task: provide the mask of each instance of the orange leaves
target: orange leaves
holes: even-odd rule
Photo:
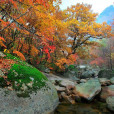
[[[5,49],[6,47],[3,42],[3,41],[6,42],[4,38],[2,37],[0,37],[0,45],[4,47]]]
[[[65,68],[66,63],[68,65],[76,63],[77,58],[78,58],[77,54],[72,54],[67,58],[69,59],[63,58],[59,59],[58,61],[57,59],[56,65],[62,70],[66,69]]]
[[[26,60],[24,56],[21,52],[17,51],[13,51],[13,53],[20,57],[21,60],[25,61]]]
[[[32,5],[33,5],[33,0],[29,0],[29,4]]]
[[[24,25],[25,23],[22,18],[19,18],[18,21]]]
[[[14,6],[16,9],[18,8],[16,2],[12,0],[9,0]]]
[[[6,42],[4,38],[2,37],[0,37],[0,41],[1,40],[5,42]]]
[[[32,46],[31,49],[31,55],[34,57],[38,55],[39,51],[36,47]]]
[[[11,64],[14,64],[15,62],[15,61],[8,59],[0,59],[0,69],[8,69],[9,70],[11,66]]]
[[[77,59],[78,59],[78,55],[76,54],[71,54],[68,58],[67,64],[70,64],[68,65],[76,63]]]
[[[37,4],[41,4],[45,7],[47,7],[48,3],[48,0],[35,0],[39,3]]]
[[[54,63],[62,70],[66,69],[65,68],[64,65],[67,64],[67,59],[66,58],[62,58],[56,61],[58,62]]]
[[[6,22],[1,19],[0,20],[0,21],[4,28],[5,27],[10,23],[8,22]]]

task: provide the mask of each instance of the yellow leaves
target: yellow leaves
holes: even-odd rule
[[[65,68],[64,65],[67,64],[67,59],[66,58],[62,58],[56,61],[58,62],[54,63],[62,70],[66,69]]]
[[[6,53],[10,53],[10,52],[8,49],[4,49],[5,54]]]
[[[74,64],[76,61],[78,57],[77,54],[72,54],[68,56],[68,59],[64,58],[62,58],[56,61],[58,62],[54,63],[62,70],[66,69],[65,68],[66,63],[67,65]]]
[[[70,66],[70,64],[74,64],[76,61],[78,57],[77,54],[71,54],[68,58],[67,62]]]
[[[71,48],[71,47],[67,47],[65,48],[69,55],[72,51]]]
[[[31,54],[34,58],[37,54],[38,56],[39,51],[36,47],[32,46],[31,49],[30,55]]]
[[[21,52],[14,50],[13,53],[17,55],[19,57],[20,57],[21,60],[25,61],[26,60],[24,56]]]
[[[114,59],[114,53],[111,53],[111,58]]]

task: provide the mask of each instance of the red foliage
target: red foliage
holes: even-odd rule
[[[89,63],[92,65],[96,64],[94,65],[100,65],[105,62],[104,61],[101,57],[99,57]]]

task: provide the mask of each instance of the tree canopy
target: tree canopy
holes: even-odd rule
[[[37,65],[43,62],[49,64],[47,65],[51,68],[52,67],[48,65],[52,63],[53,63],[62,69],[64,69],[64,65],[67,64],[75,64],[78,59],[79,58],[83,58],[88,57],[88,54],[87,49],[91,47],[98,46],[98,41],[97,43],[96,39],[110,38],[112,36],[111,31],[111,26],[104,22],[103,24],[96,23],[96,20],[97,14],[92,11],[91,9],[91,5],[83,4],[79,4],[79,3],[70,7],[65,10],[62,11],[59,6],[61,4],[61,0],[1,0],[0,3],[0,50],[3,50],[8,53],[12,53],[17,55],[18,56],[23,60],[25,60],[32,64]]]

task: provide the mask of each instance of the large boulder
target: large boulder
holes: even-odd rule
[[[104,101],[104,103],[109,96],[114,96],[114,85],[112,85],[108,86],[102,87],[102,90],[100,96],[101,101]]]
[[[114,70],[104,69],[106,70],[100,70],[98,74],[98,77],[101,78],[106,78],[110,79],[110,78],[114,77]]]
[[[78,95],[79,96],[83,98],[85,98],[85,99],[90,101],[91,100],[98,94],[99,94],[99,93],[101,90],[101,86],[99,80],[97,78],[93,78],[87,81],[87,82],[76,85],[76,91]]]
[[[108,109],[114,112],[114,96],[111,96],[107,98],[106,101]]]
[[[25,62],[24,62],[17,58],[9,54],[6,54],[6,57],[2,58],[2,60],[0,64],[0,68],[1,66],[3,71],[4,69],[5,75],[6,76],[1,76],[0,79],[0,113],[7,114],[46,114],[51,112],[55,109],[59,102],[57,92],[55,88],[49,80],[39,71],[34,67]]]

